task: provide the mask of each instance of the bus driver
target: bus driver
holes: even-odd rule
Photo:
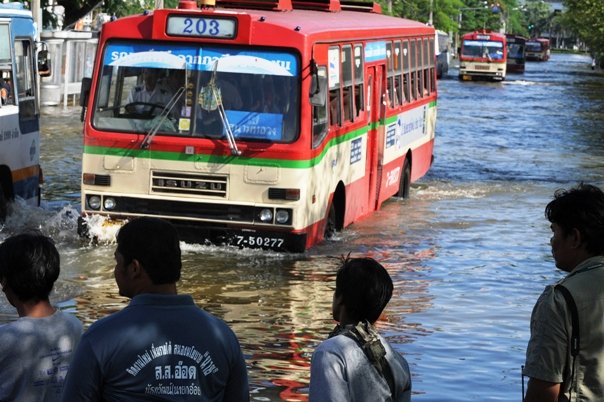
[[[158,85],[157,84],[159,77],[158,69],[145,68],[143,71],[142,80],[142,84],[134,87],[129,94],[126,104],[127,111],[132,112],[139,112],[150,111],[148,106],[144,104],[164,106],[168,104],[171,96],[165,88]],[[157,113],[161,112],[159,109]]]

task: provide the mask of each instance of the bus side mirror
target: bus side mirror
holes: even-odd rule
[[[52,71],[51,70],[51,62],[49,57],[48,50],[44,49],[38,52],[38,72],[41,77],[47,77],[51,76]]]
[[[92,83],[92,79],[88,77],[83,77],[81,83],[81,89],[79,103],[82,108],[81,116],[80,120],[83,122],[90,92],[91,84]]]

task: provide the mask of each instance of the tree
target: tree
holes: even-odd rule
[[[601,55],[604,55],[604,2],[601,0],[565,0],[565,5],[567,9],[563,16],[564,26],[576,33],[577,35],[595,55],[600,55],[600,62],[602,62]]]

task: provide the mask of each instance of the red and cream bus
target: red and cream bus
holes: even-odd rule
[[[550,40],[546,38],[534,38],[526,41],[526,46],[525,53],[527,61],[545,61],[549,60],[550,56]]]
[[[85,109],[81,233],[85,233],[92,217],[106,216],[106,224],[139,216],[158,216],[175,222],[185,239],[208,240],[214,243],[300,252],[376,210],[391,196],[408,197],[410,183],[425,175],[432,163],[436,114],[435,29],[421,23],[382,15],[375,4],[328,1],[227,1],[199,8],[195,2],[181,0],[178,9],[163,9],[106,23],[101,31],[93,77],[82,84]],[[153,78],[155,85],[146,85]]]
[[[506,76],[506,70],[507,52],[506,35],[495,33],[489,30],[481,30],[462,35],[461,50],[459,61],[459,78],[463,80],[467,80],[482,79],[503,81]]]
[[[21,3],[13,3],[0,4],[0,223],[4,222],[8,212],[8,205],[18,198],[30,205],[37,206],[40,202],[40,188],[42,181],[42,172],[39,161],[40,155],[40,114],[38,105],[39,93],[36,74],[50,75],[49,67],[46,63],[47,50],[37,51],[36,30],[31,11],[25,9]]]

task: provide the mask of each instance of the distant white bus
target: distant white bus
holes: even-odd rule
[[[36,31],[31,12],[25,9],[21,3],[2,3],[0,7],[0,223],[5,220],[9,203],[17,197],[24,199],[29,205],[39,205],[41,193],[42,171],[39,162],[40,151],[39,96],[36,74],[49,75],[51,71],[46,61],[48,57],[46,49],[36,54]]]
[[[447,74],[448,72],[450,57],[449,49],[450,47],[450,39],[449,35],[445,32],[440,30],[436,30],[436,41],[435,52],[437,67],[437,78],[442,78],[442,76]]]

